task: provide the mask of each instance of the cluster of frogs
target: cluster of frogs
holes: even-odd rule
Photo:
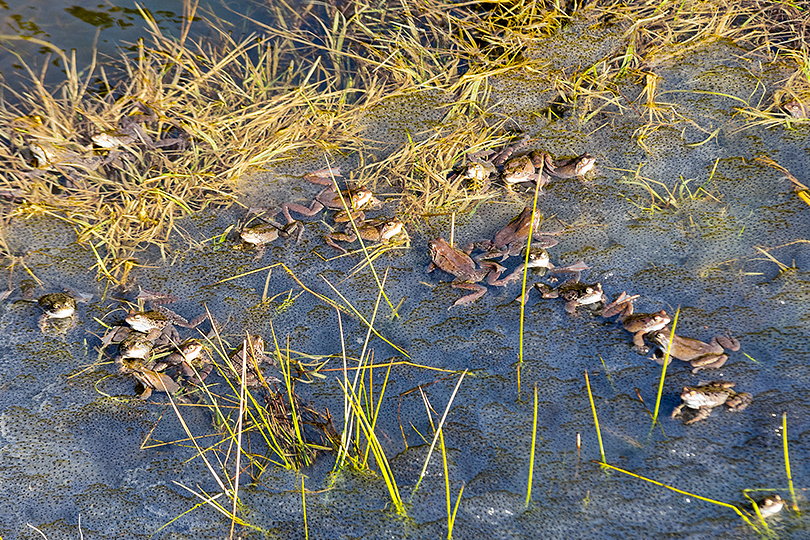
[[[154,391],[170,393],[180,397],[202,384],[214,367],[208,346],[202,339],[191,337],[183,339],[176,327],[195,328],[207,317],[201,317],[189,322],[168,308],[157,306],[145,311],[129,311],[120,323],[109,327],[101,339],[102,350],[115,345],[115,353],[111,355],[122,373],[132,375],[141,387],[139,398],[147,400]],[[263,374],[262,365],[275,365],[273,357],[265,353],[265,343],[262,336],[248,334],[240,345],[228,353],[222,374],[238,383],[244,371],[245,385],[250,388],[267,387],[267,383],[278,383],[279,379]],[[77,303],[75,297],[68,293],[61,292],[45,294],[36,301],[44,312],[39,321],[39,326],[43,333],[53,334],[53,330],[74,327]],[[156,299],[163,297],[154,293],[144,295]]]
[[[646,339],[655,345],[658,357],[674,358],[691,364],[693,373],[723,366],[728,359],[727,351],[739,351],[740,343],[730,336],[718,336],[708,342],[673,334],[668,326],[672,319],[664,310],[654,313],[634,313],[633,304],[639,295],[631,296],[624,292],[610,304],[600,283],[588,284],[580,281],[580,273],[589,268],[581,262],[565,267],[555,267],[551,262],[547,249],[557,243],[546,234],[539,231],[541,215],[527,206],[521,213],[496,233],[492,239],[473,243],[463,249],[453,246],[443,238],[435,238],[429,245],[431,262],[428,271],[438,268],[454,276],[452,287],[471,291],[457,300],[450,307],[473,303],[488,291],[485,285],[504,286],[521,279],[526,269],[575,274],[574,278],[554,288],[545,283],[535,283],[534,287],[543,298],[563,298],[566,312],[575,315],[579,308],[586,308],[605,318],[617,317],[623,329],[633,334],[634,347],[641,355],[650,352]],[[471,155],[458,174],[475,181],[487,182],[496,174],[506,183],[537,182],[540,187],[553,178],[572,178],[582,176],[594,168],[595,160],[588,153],[564,162],[555,162],[547,153],[535,150],[525,152],[525,140],[496,153]],[[741,411],[752,402],[752,394],[733,391],[734,383],[726,381],[713,381],[683,388],[681,395],[682,403],[672,413],[673,418],[686,416],[685,424],[691,424],[707,418],[713,409],[723,405],[732,411]],[[521,253],[524,261],[505,277],[501,277],[506,270],[499,262]],[[530,233],[535,243],[527,255],[526,249]],[[684,408],[692,412],[684,416]]]
[[[182,150],[187,144],[188,136],[174,126],[153,137],[161,124],[159,116],[153,109],[140,102],[131,104],[127,113],[118,120],[113,128],[88,122],[73,134],[70,141],[54,141],[52,132],[41,117],[37,115],[20,116],[12,121],[9,140],[12,147],[18,150],[31,169],[26,173],[31,179],[47,174],[58,175],[68,185],[82,186],[87,172],[95,172],[114,179],[120,170],[125,169],[132,163],[143,161],[154,149],[169,150]]]
[[[566,179],[582,177],[595,168],[596,159],[587,153],[571,159],[555,160],[547,152],[531,148],[533,139],[524,138],[499,150],[486,150],[469,154],[450,178],[460,177],[484,188],[494,180],[501,180],[506,187],[524,183],[532,183],[541,188],[553,179]]]
[[[500,277],[505,269],[491,259],[498,257],[502,260],[524,250],[528,236],[528,223],[532,221],[532,209],[527,207],[495,235],[494,240],[475,243],[472,247],[484,247],[483,253],[476,255],[451,245],[441,237],[429,242],[431,262],[428,271],[437,267],[454,276],[452,287],[473,291],[455,302],[453,306],[472,303],[488,291],[481,282],[496,286],[504,286],[521,279],[525,268],[544,269],[575,274],[574,278],[555,288],[539,281],[533,285],[543,298],[562,298],[566,312],[575,315],[581,307],[607,319],[617,316],[622,328],[632,334],[634,347],[641,355],[650,352],[646,339],[654,345],[659,358],[669,352],[668,356],[689,363],[694,374],[705,369],[716,369],[724,365],[728,359],[727,351],[738,351],[740,343],[730,336],[717,336],[708,343],[672,333],[668,326],[672,319],[664,310],[654,313],[634,313],[633,304],[639,295],[629,296],[625,291],[610,304],[600,283],[589,284],[580,281],[580,273],[588,268],[582,261],[566,267],[554,267],[544,247],[531,248],[527,263],[523,263],[504,278]],[[732,411],[741,411],[751,403],[753,397],[748,393],[732,391],[735,384],[727,381],[715,381],[696,386],[684,387],[681,396],[683,403],[672,412],[673,419],[682,415],[685,407],[693,411],[684,422],[690,424],[708,418],[713,408],[724,405]],[[538,231],[539,214],[535,214],[533,231]],[[542,244],[545,237],[532,235]]]
[[[350,186],[343,190],[338,189],[337,180],[341,175],[340,168],[327,168],[305,174],[304,179],[315,184],[324,186],[308,206],[290,202],[284,203],[280,211],[285,219],[285,224],[280,224],[274,220],[276,213],[268,217],[266,211],[250,211],[239,231],[239,235],[242,241],[257,248],[261,255],[263,247],[281,237],[288,237],[301,228],[301,223],[291,216],[293,212],[302,216],[311,217],[315,216],[325,209],[335,211],[332,217],[333,231],[324,236],[325,243],[346,254],[347,250],[342,244],[355,242],[359,237],[364,241],[382,244],[403,240],[407,241],[407,233],[401,220],[383,216],[366,218],[366,211],[380,209],[382,204],[369,189]]]

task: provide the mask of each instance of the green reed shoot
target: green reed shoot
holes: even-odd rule
[[[375,432],[358,396],[350,386],[345,386],[340,380],[339,382],[342,390],[348,399],[351,410],[368,442],[384,480],[389,493],[390,498],[397,514],[403,516],[407,515],[394,475],[381,443]]]
[[[591,389],[588,372],[586,369],[585,374],[585,381],[592,413],[597,437],[600,449],[601,461],[602,463],[606,463],[606,459],[600,427],[597,413]]]
[[[532,488],[533,484],[533,476],[535,459],[537,435],[538,419],[538,388],[536,383],[534,387],[533,412],[532,437],[531,439],[530,456],[525,503],[525,507],[528,508],[531,501]]]
[[[797,499],[794,487],[789,456],[788,434],[787,425],[787,415],[785,411],[782,416],[782,432],[783,452],[786,477],[788,481],[788,487],[791,498],[791,505],[792,509],[796,514],[800,515],[800,511],[797,503]]]
[[[680,312],[680,307],[678,307],[672,321],[668,345],[664,355],[661,372],[653,415],[651,429],[656,425],[663,393],[665,380],[668,364],[670,360],[671,347],[678,321]]]

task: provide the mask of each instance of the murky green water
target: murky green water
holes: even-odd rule
[[[638,538],[659,536],[737,538],[752,536],[733,512],[599,467],[591,461],[600,457],[582,373],[589,370],[609,463],[702,496],[742,504],[742,489],[760,488],[785,492],[780,415],[787,412],[796,485],[806,486],[810,408],[806,353],[810,348],[810,251],[805,240],[810,229],[810,208],[795,196],[787,179],[752,158],[765,153],[808,183],[808,127],[745,130],[730,98],[688,91],[709,91],[747,97],[757,90],[751,67],[731,44],[719,43],[657,70],[667,100],[694,121],[650,133],[644,151],[632,138],[641,121],[633,109],[606,109],[581,128],[572,117],[554,121],[536,113],[547,105],[549,90],[525,75],[492,80],[499,109],[554,155],[595,154],[600,169],[592,180],[562,180],[549,185],[538,207],[567,230],[551,257],[560,264],[585,259],[593,268],[584,279],[601,282],[611,298],[624,290],[640,295],[637,312],[682,308],[678,333],[706,340],[729,328],[744,344],[722,369],[693,377],[681,363],[672,364],[662,405],[663,429],[651,431],[648,410],[654,403],[660,367],[631,350],[630,337],[615,324],[586,314],[571,318],[557,301],[533,299],[528,307],[521,395],[517,394],[518,286],[494,289],[471,307],[446,309],[460,295],[441,273],[424,274],[430,235],[449,233],[449,222],[433,219],[424,233],[412,232],[412,248],[379,261],[376,268],[391,267],[386,290],[395,303],[404,298],[399,320],[382,319],[378,329],[419,364],[467,372],[448,415],[445,431],[452,498],[465,486],[454,531],[457,538]],[[38,310],[32,304],[6,302],[0,315],[0,334],[5,345],[0,361],[0,537],[39,538],[30,523],[52,539],[77,537],[80,525],[86,538],[223,538],[230,523],[205,505],[156,530],[200,502],[190,491],[216,493],[218,488],[193,449],[176,445],[139,449],[156,423],[151,439],[182,439],[183,431],[159,395],[146,404],[134,398],[133,382],[106,366],[82,373],[83,367],[96,361],[98,318],[118,305],[93,282],[92,257],[75,243],[72,231],[52,220],[15,221],[5,234],[10,246],[52,291],[67,287],[97,296],[80,307],[80,324],[62,339],[42,335],[37,327]],[[134,271],[137,285],[181,297],[172,308],[190,319],[207,306],[234,340],[246,330],[270,337],[270,324],[298,350],[316,355],[341,352],[335,312],[305,295],[281,313],[261,304],[266,272],[215,285],[218,280],[274,262],[285,262],[313,290],[333,296],[323,277],[336,285],[358,260],[324,261],[315,254],[333,254],[320,238],[327,228],[319,221],[308,224],[301,243],[277,242],[259,260],[229,244],[204,243],[242,217],[236,210],[217,210],[185,220],[170,262],[144,254],[153,265]],[[410,496],[428,452],[430,428],[420,386],[440,418],[459,376],[399,365],[392,372],[376,429],[408,506],[409,519],[394,516],[382,480],[376,475],[346,472],[330,477],[331,457],[306,470],[307,516],[311,538],[438,538],[446,536],[444,472],[436,454],[418,491]],[[266,530],[266,537],[303,538],[299,475],[272,468],[241,493],[245,520]],[[86,53],[99,26],[102,44],[138,36],[138,16],[105,7],[113,23],[89,25],[68,5],[57,26],[34,4],[6,10],[7,31],[37,28],[59,45]],[[717,409],[707,421],[689,427],[669,418],[681,386],[711,379],[729,379],[754,396],[753,404],[739,415]],[[244,182],[244,203],[270,205],[315,193],[297,177],[326,163],[310,159]],[[418,97],[374,112],[366,134],[372,139],[396,141],[421,130],[433,115]],[[518,194],[462,218],[456,233],[459,243],[489,237],[520,210],[528,196]],[[638,208],[651,204],[647,192],[623,181],[632,170],[671,187],[682,179],[710,193],[652,214]],[[338,424],[342,423],[343,399],[337,373],[301,389],[306,399],[332,411]],[[337,286],[364,313],[370,313],[377,293],[372,276],[363,271]],[[532,421],[531,389],[536,386],[540,401],[533,504],[524,508]],[[781,538],[801,538],[807,534],[807,520],[785,512],[772,523]],[[347,351],[358,356],[366,330],[358,321],[344,317]],[[586,21],[577,21],[548,44],[557,49],[585,31]],[[211,432],[210,418],[191,411],[186,419],[196,436]],[[269,296],[299,287],[277,270],[270,279]],[[373,342],[377,363],[404,357],[378,340]],[[763,247],[795,270],[783,273],[756,248]],[[551,70],[591,61],[595,58],[552,59]],[[754,73],[774,85],[784,73]],[[355,164],[348,158],[329,156],[348,170]],[[11,286],[26,276],[18,266],[11,275]],[[162,11],[169,27],[176,15]]]

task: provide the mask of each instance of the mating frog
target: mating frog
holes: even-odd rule
[[[644,340],[644,335],[661,330],[669,324],[671,319],[664,309],[655,313],[644,313],[632,314],[622,318],[621,321],[624,329],[629,332],[634,334],[633,339],[633,343],[636,349],[642,354],[646,354],[649,350]]]
[[[473,292],[460,298],[453,303],[451,307],[472,303],[485,294],[488,289],[479,283],[485,280],[489,285],[498,286],[503,286],[508,283],[498,279],[505,268],[493,262],[483,262],[479,268],[468,253],[451,245],[444,238],[437,238],[429,243],[431,261],[426,272],[432,272],[436,267],[456,277],[450,286]]]
[[[147,368],[140,360],[134,359],[124,359],[121,368],[122,372],[131,374],[136,378],[143,388],[138,398],[144,400],[148,399],[154,390],[170,394],[174,394],[181,389],[180,385],[167,374],[158,372]]]
[[[172,321],[165,313],[155,310],[150,311],[130,312],[125,318],[126,322],[132,330],[146,334],[156,345],[162,345],[172,342],[177,342],[180,340],[179,335],[173,323],[181,321]]]
[[[200,340],[193,338],[189,338],[176,346],[176,350],[157,362],[153,369],[158,372],[163,371],[171,367],[177,367],[182,375],[193,384],[198,385],[204,381],[213,369],[213,365],[204,344]]]
[[[386,243],[391,241],[395,238],[405,234],[404,225],[399,219],[394,218],[392,219],[382,219],[370,220],[357,224],[357,228],[360,238],[366,241],[378,243]],[[345,242],[350,243],[357,240],[357,235],[349,222],[343,232],[335,232],[325,236],[325,242],[346,254],[347,250],[336,242]]]
[[[303,177],[310,182],[326,186],[315,198],[308,207],[295,203],[286,203],[282,205],[282,210],[288,224],[292,224],[296,221],[291,216],[290,211],[309,217],[316,215],[325,208],[337,211],[334,219],[336,222],[361,221],[365,218],[363,210],[379,206],[380,201],[374,197],[371,191],[362,188],[337,191],[331,178],[341,176],[339,168],[336,169],[324,169],[307,174]]]
[[[684,402],[673,410],[672,418],[676,418],[682,415],[682,410],[686,407],[697,411],[692,417],[686,420],[684,424],[691,424],[709,417],[713,408],[726,405],[730,411],[737,412],[746,408],[753,400],[750,393],[739,393],[732,390],[736,383],[725,381],[714,381],[709,383],[693,387],[684,387],[680,397]]]
[[[493,240],[480,242],[476,246],[486,251],[483,255],[477,255],[476,260],[489,259],[500,257],[502,261],[511,256],[519,254],[526,244],[529,236],[529,231],[531,227],[533,239],[539,242],[540,247],[549,248],[557,244],[557,240],[549,237],[547,233],[541,233],[540,228],[542,217],[541,212],[535,212],[533,217],[532,207],[525,207],[518,216],[514,218],[494,235]]]
[[[693,368],[692,372],[696,373],[706,368],[716,369],[722,367],[729,358],[724,350],[737,351],[740,347],[739,341],[730,336],[717,336],[708,343],[695,339],[674,335],[670,346],[670,332],[664,328],[649,335],[652,341],[659,345],[664,353],[669,348],[671,357],[690,363]]]
[[[154,347],[153,341],[144,333],[133,331],[119,343],[119,359],[139,359],[144,360],[149,357]]]
[[[553,289],[548,285],[541,283],[536,284],[535,286],[541,294],[543,298],[555,298],[559,297],[566,300],[565,309],[567,313],[575,315],[578,307],[582,306],[593,307],[598,307],[598,303],[603,303],[607,300],[602,289],[601,283],[591,284],[586,284],[579,281],[568,281],[556,289]]]
[[[504,164],[502,172],[502,179],[507,185],[519,183],[537,181],[541,176],[543,172],[543,156],[534,152],[529,154],[525,154],[510,158]]]

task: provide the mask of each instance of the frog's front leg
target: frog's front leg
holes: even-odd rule
[[[710,416],[712,411],[712,407],[703,406],[705,407],[700,407],[692,417],[684,422],[685,426],[686,425],[692,424],[705,419]]]

